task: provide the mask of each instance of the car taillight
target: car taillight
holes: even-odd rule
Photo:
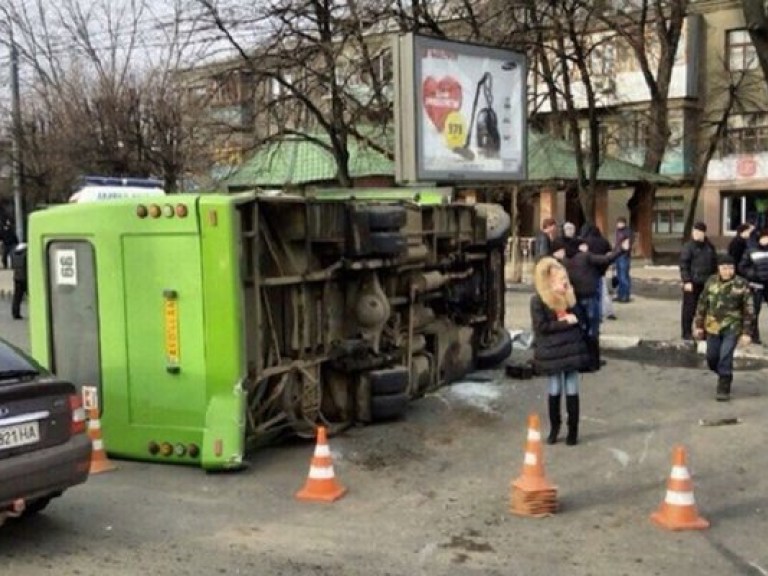
[[[69,395],[69,402],[72,417],[70,431],[71,435],[83,433],[86,431],[86,413],[79,395]]]

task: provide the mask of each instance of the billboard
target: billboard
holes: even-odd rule
[[[398,37],[396,44],[396,122],[397,140],[396,159],[398,180],[402,182],[472,182],[522,180],[526,179],[526,121],[527,113],[526,90],[527,65],[524,54],[502,49],[411,34]]]

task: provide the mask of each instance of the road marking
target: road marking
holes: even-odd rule
[[[643,451],[638,459],[638,463],[643,463],[647,455],[648,455],[650,442],[655,432],[651,431],[645,436]]]

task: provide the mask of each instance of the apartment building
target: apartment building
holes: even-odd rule
[[[703,71],[708,86],[717,87],[724,73],[738,80],[743,74],[743,81],[738,92],[737,102],[728,115],[724,137],[709,165],[700,201],[702,216],[721,243],[734,235],[736,227],[743,222],[752,222],[761,227],[768,226],[768,90],[757,60],[755,50],[745,26],[741,1],[707,1],[696,3],[706,28],[706,65]],[[726,96],[722,91],[710,90],[710,98],[704,103],[708,110],[724,110]]]

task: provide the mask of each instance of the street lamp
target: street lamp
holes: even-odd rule
[[[22,129],[20,105],[19,70],[19,56],[13,33],[13,27],[9,20],[8,24],[10,45],[11,77],[12,117],[12,151],[13,171],[12,182],[14,205],[15,227],[19,242],[23,242],[25,237],[23,208],[22,204],[21,187],[23,165],[21,159],[21,148]]]

